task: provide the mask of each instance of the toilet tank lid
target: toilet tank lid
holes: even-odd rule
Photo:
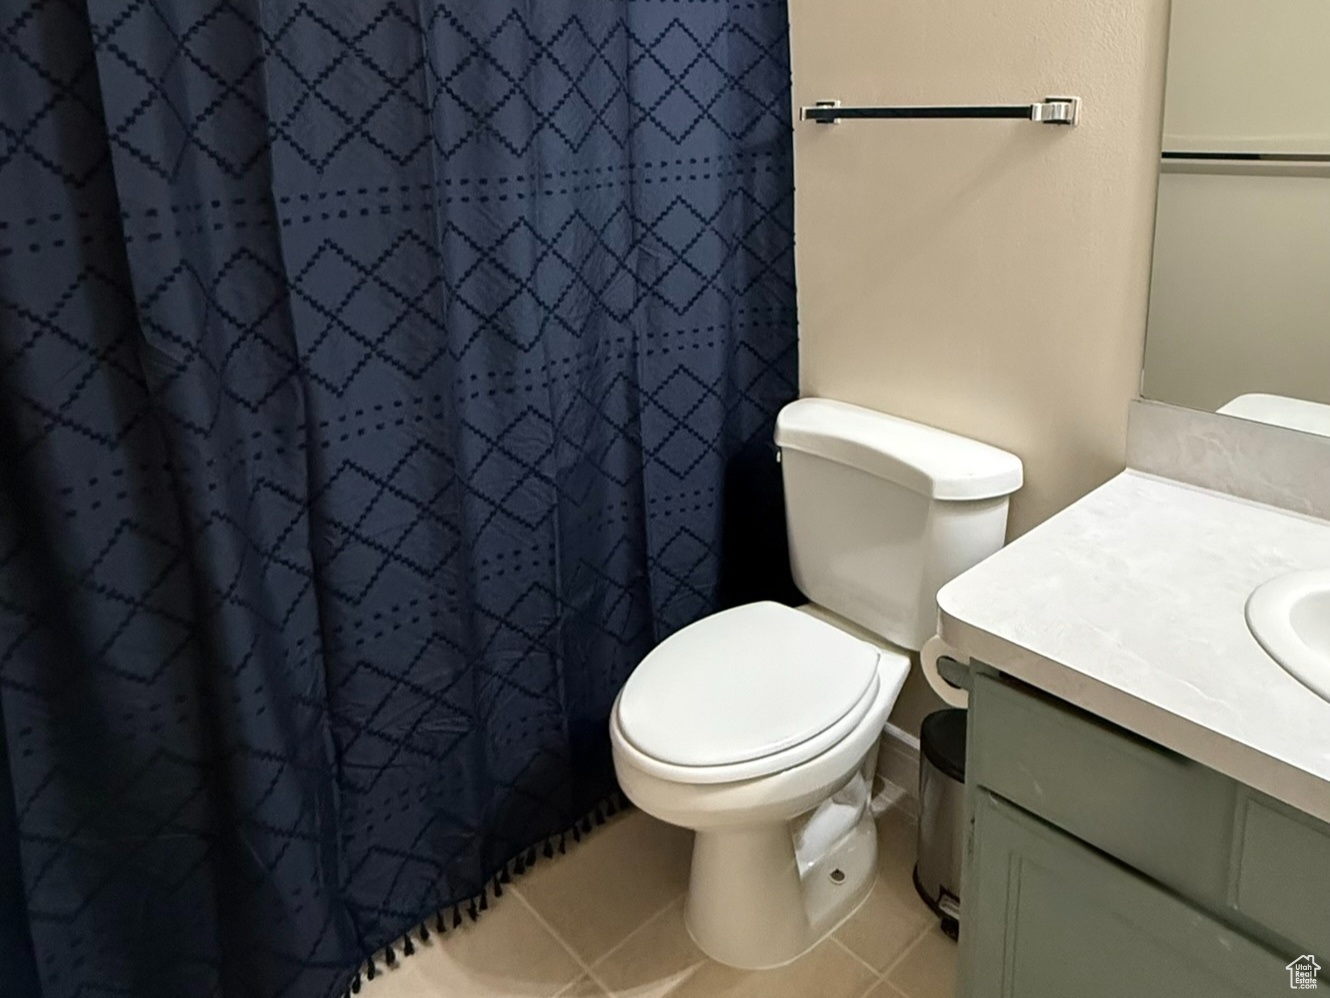
[[[937,500],[956,501],[986,499],[1009,495],[1021,487],[1023,479],[1022,461],[1013,454],[968,438],[851,404],[828,399],[804,398],[784,406],[777,418],[775,441],[780,448],[803,452],[851,466]]]

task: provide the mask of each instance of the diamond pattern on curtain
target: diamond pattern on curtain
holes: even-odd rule
[[[363,960],[435,911],[476,895],[529,846],[570,827],[613,788],[604,724],[618,686],[653,643],[737,594],[762,595],[769,579],[746,578],[734,545],[752,543],[761,572],[780,542],[768,439],[774,412],[797,392],[786,5],[762,0],[561,0],[417,4],[272,0],[0,0],[0,873],[0,957],[7,995],[295,996],[339,994]],[[774,537],[743,537],[776,510]]]

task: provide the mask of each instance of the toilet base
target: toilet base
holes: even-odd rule
[[[801,859],[796,853],[790,822],[699,830],[695,838],[685,918],[690,935],[701,950],[720,963],[747,970],[767,969],[789,963],[808,951],[857,910],[872,889],[876,869],[877,829],[866,809],[858,821],[822,856]]]

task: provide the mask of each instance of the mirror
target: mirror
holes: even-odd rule
[[[1173,0],[1165,97],[1164,130],[1142,392],[1147,398],[1330,434],[1330,0]]]

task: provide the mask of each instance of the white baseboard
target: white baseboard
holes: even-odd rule
[[[892,723],[888,722],[884,726],[886,735],[895,740],[903,743],[914,752],[917,754],[920,750],[920,742],[918,738],[910,734]]]
[[[877,773],[879,782],[890,785],[909,798],[917,798],[919,779],[919,767],[920,747],[918,739],[892,724],[887,724],[879,748]]]

